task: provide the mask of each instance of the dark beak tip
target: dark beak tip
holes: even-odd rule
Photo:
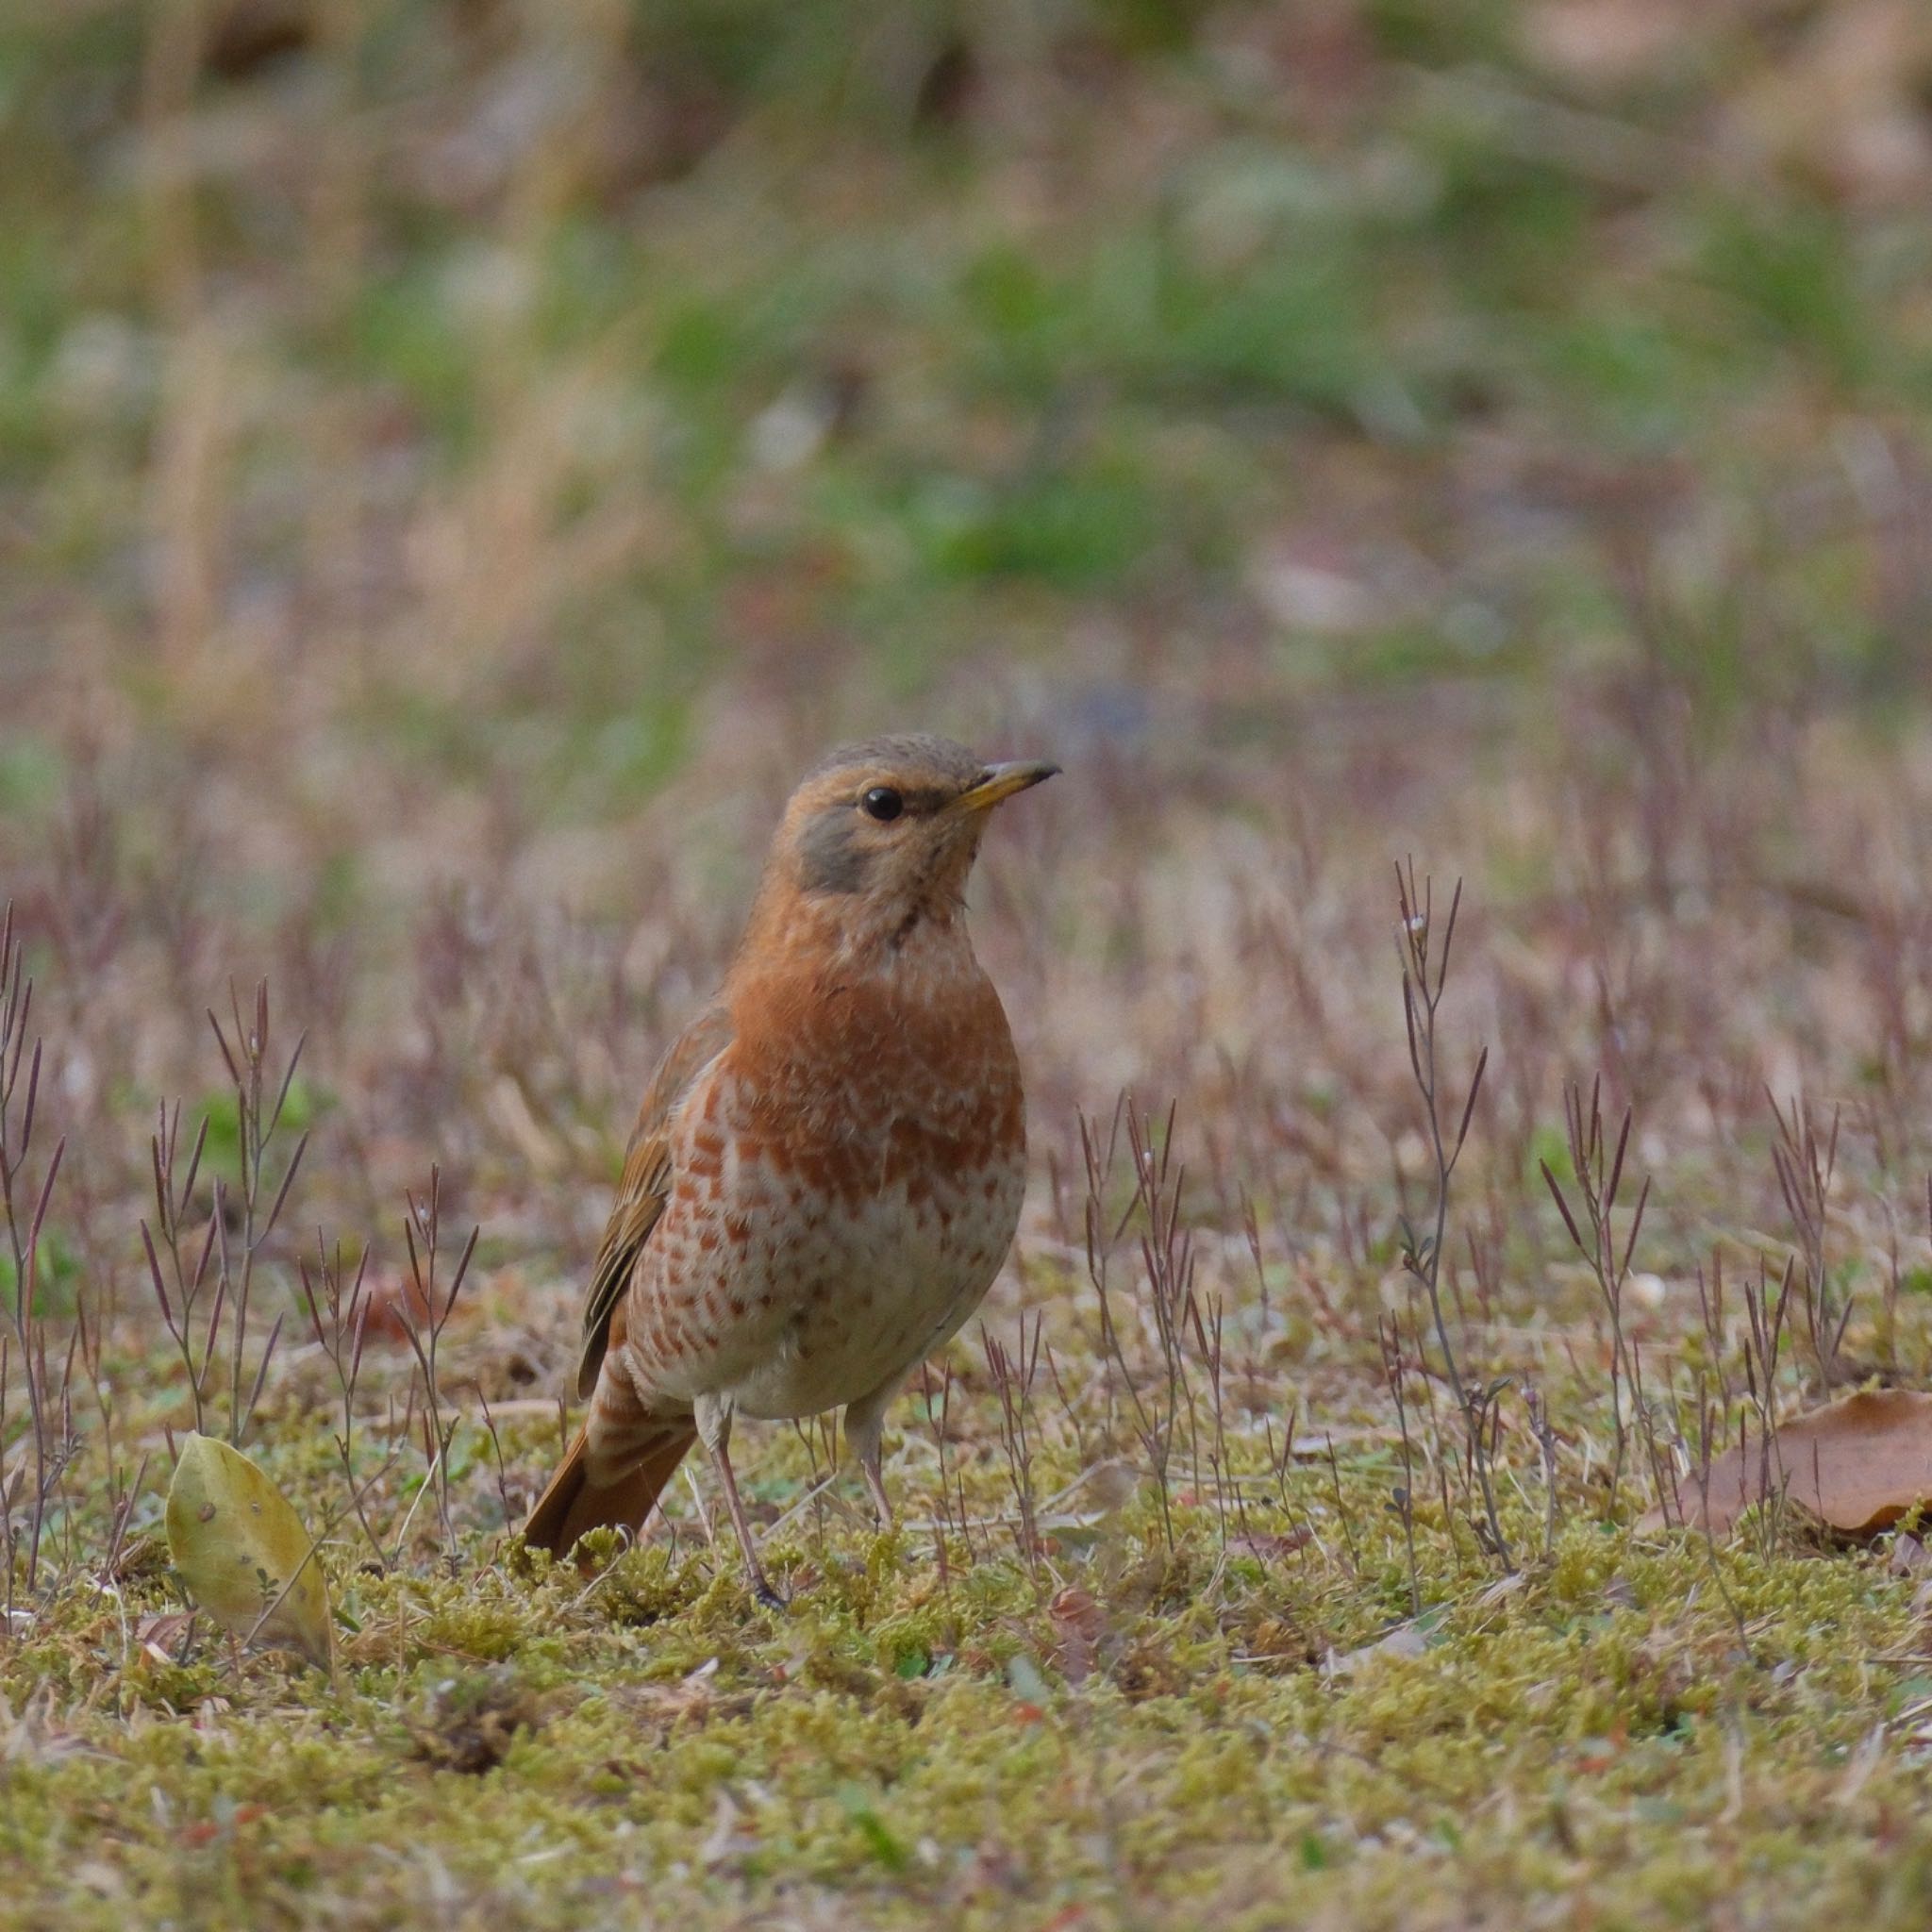
[[[1059,773],[1061,768],[1052,761],[1015,759],[988,765],[980,779],[964,792],[959,799],[961,808],[972,810],[988,809]]]
[[[1061,774],[1062,766],[1051,760],[1016,760],[1002,768],[1017,776],[1024,776],[1024,784],[1022,789],[1027,789]]]

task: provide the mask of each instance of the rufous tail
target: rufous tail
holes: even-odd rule
[[[562,1557],[590,1530],[608,1525],[637,1531],[697,1437],[690,1424],[670,1424],[645,1444],[641,1457],[616,1480],[598,1487],[588,1480],[586,1431],[579,1429],[562,1463],[529,1515],[524,1533],[526,1543]]]

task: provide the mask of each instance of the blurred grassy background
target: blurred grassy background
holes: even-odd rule
[[[718,967],[772,810],[796,771],[839,735],[912,723],[1069,763],[1068,791],[996,891],[989,941],[1024,1015],[1052,956],[1129,981],[1157,850],[1201,893],[1270,850],[1338,840],[1375,958],[1390,854],[1479,874],[1483,901],[1527,906],[1580,877],[1787,879],[1819,904],[1874,825],[1907,904],[1932,603],[1932,19],[1907,0],[1460,0],[813,4],[597,0],[47,0],[0,24],[0,868],[57,958],[68,1028],[95,1041],[70,1091],[103,1125],[205,1076],[208,990],[267,971],[340,1091],[395,1091],[371,1111],[407,1172],[467,1102],[395,1065],[477,1053],[478,1022],[443,1011],[486,970],[519,1020],[488,1050],[617,1131],[641,1067]],[[1091,1094],[1209,1050],[1184,1001],[1042,1058]],[[507,961],[559,908],[588,926],[528,944],[571,981],[543,1037]],[[1675,853],[1693,798],[1708,839]],[[1819,742],[1825,721],[1884,755]]]
[[[438,787],[491,787],[550,824],[622,813],[745,703],[773,699],[806,740],[896,711],[988,725],[1044,707],[1102,736],[1142,729],[1162,694],[1211,695],[1252,731],[1324,692],[1667,674],[1704,704],[1886,699],[1920,687],[1931,576],[1924,416],[1932,390],[1932,23],[1907,0],[1720,0],[1688,13],[1665,0],[1321,0],[1273,6],[1119,0],[898,4],[456,0],[44,0],[0,27],[0,636],[6,799],[45,795],[79,734],[252,731]]]
[[[57,1459],[43,1595],[0,1659],[0,1923],[604,1924],[635,1890],[692,1925],[770,1899],[801,1924],[1813,1923],[1842,1899],[1874,1925],[1922,1922],[1924,1550],[1822,1562],[1682,1541],[1664,1554],[1628,1521],[1611,1390],[1627,1318],[1654,1463],[1864,1375],[1932,1384],[1932,14],[1920,0],[18,0],[0,10],[0,903],[9,899],[48,1041],[25,1201],[59,1162],[30,1308],[0,1356],[19,1381],[36,1312],[76,1446]],[[963,1546],[970,1577],[882,1552],[835,1490],[809,1519],[820,1447],[765,1431],[741,1469],[758,1520],[815,1574],[795,1618],[752,1631],[679,1500],[676,1541],[626,1558],[594,1597],[574,1576],[508,1577],[498,1561],[552,1464],[587,1259],[648,1067],[717,982],[777,802],[836,737],[919,724],[1010,753],[1054,753],[1066,776],[1002,820],[975,883],[974,941],[1006,997],[1028,1075],[1028,1216],[987,1331],[1049,1346],[1040,1494],[1152,1453],[1125,1434],[1107,1309],[1146,1300],[1123,1244],[1110,1306],[1083,1269],[1116,1179],[1087,1150],[1129,1089],[1167,1119],[1176,1097],[1190,1276],[1214,1314],[1211,1498],[1195,1439],[1177,1546],[1152,1504],[1045,1553],[1085,1579],[1050,1599],[1026,1544]],[[271,979],[275,1062],[305,1039],[273,1171],[311,1127],[258,1316],[288,1323],[251,1441],[314,1523],[340,1522],[345,1472],[392,1542],[329,1558],[347,1688],[295,1703],[278,1665],[234,1666],[183,1637],[156,1552],[168,1431],[192,1415],[158,1319],[142,1225],[154,1212],[155,1129],[178,1097],[184,1145],[208,1122],[199,1195],[179,1210],[211,1241],[245,1132],[205,1018]],[[1423,1552],[1391,1511],[1406,1312],[1440,1475],[1462,1455],[1400,1254],[1433,1168],[1405,1050],[1390,861],[1467,883],[1444,1064],[1457,1090],[1493,1047],[1445,1253],[1465,1368],[1503,1391],[1511,1536],[1547,1559],[1491,1586],[1465,1472],[1419,1488]],[[417,1384],[397,1318],[362,1384],[367,1435],[333,1461],[297,1261],[370,1260],[374,1291],[404,1307],[403,1190],[484,1229],[441,1371],[469,1411],[446,1534],[411,1457]],[[1574,1189],[1561,1122],[1573,1080],[1632,1110],[1639,1292],[1607,1328],[1598,1283],[1572,1259],[1541,1164]],[[989,1355],[954,1345],[951,1407],[908,1399],[893,1424],[908,1522],[951,1509],[947,1440],[998,1526],[1018,1478]],[[561,1695],[529,1776],[399,1769],[397,1711],[460,1728],[452,1672],[506,1666],[483,1691]],[[1857,1307],[1842,1356],[1790,1342],[1781,1392],[1751,1355],[1746,1312],[1802,1262],[1804,1306]],[[1787,1117],[1828,1129],[1836,1165],[1807,1244],[1774,1135]],[[1351,1674],[1425,1596],[1405,1675]],[[1231,1561],[1222,1483],[1274,1526]],[[15,1483],[29,1452],[17,1400],[0,1422]]]
[[[1024,1011],[1053,953],[1126,982],[1157,849],[1208,891],[1266,840],[1339,839],[1372,937],[1391,852],[1480,874],[1483,900],[1537,904],[1565,841],[1606,876],[1784,878],[1813,897],[1921,784],[1932,578],[1932,21],[1907,1],[1507,0],[845,5],[475,0],[54,0],[9,12],[0,33],[0,858],[93,1058],[72,1090],[103,1123],[204,1075],[208,990],[267,971],[341,1091],[396,1091],[371,1112],[405,1169],[471,1105],[391,1061],[491,1052],[617,1131],[627,1088],[724,955],[771,811],[800,766],[841,734],[917,723],[1005,750],[1053,750],[1074,774],[984,935]],[[559,908],[589,925],[538,946],[573,1018],[538,1039],[525,1016],[491,1049],[439,1010]],[[1043,1059],[1095,1091],[1170,1068],[1166,1039],[1209,1041],[1183,1002]],[[1831,718],[1875,744],[1864,806],[1815,727]],[[1710,815],[1707,853],[1670,857],[1691,797]],[[1078,877],[1118,880],[1119,915],[1070,902]]]

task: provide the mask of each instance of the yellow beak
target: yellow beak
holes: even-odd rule
[[[1018,760],[991,765],[981,778],[954,801],[952,810],[974,812],[988,810],[1010,796],[1034,786],[1058,774],[1060,769],[1057,764],[1045,761]]]

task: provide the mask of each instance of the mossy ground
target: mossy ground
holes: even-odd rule
[[[28,1308],[0,1299],[47,1347],[44,1508],[15,1340],[0,1374],[13,1595],[0,1655],[0,1924],[10,1926],[1368,1927],[1924,1924],[1931,1888],[1932,1636],[1917,1541],[1831,1547],[1785,1516],[1721,1542],[1641,1524],[1713,1441],[1853,1383],[1932,1378],[1932,714],[1927,705],[1932,52],[1909,8],[1589,0],[900,8],[59,0],[0,20],[0,861],[46,1051],[17,1223],[63,1144]],[[835,738],[912,724],[1067,766],[989,840],[972,916],[1027,1067],[1033,1174],[1016,1250],[984,1318],[893,1413],[887,1464],[903,1527],[882,1539],[822,1431],[743,1430],[738,1462],[788,1607],[749,1601],[703,1470],[644,1546],[557,1568],[512,1535],[555,1459],[579,1292],[640,1087],[724,965],[776,801]],[[158,1538],[173,1443],[196,1415],[144,1258],[157,1108],[182,1103],[178,1217],[189,1261],[241,1186],[251,1133],[206,1021],[270,980],[274,1076],[307,1030],[266,1175],[310,1140],[255,1280],[242,1395],[275,1319],[286,1324],[243,1440],[317,1532],[339,1621],[333,1677],[186,1622]],[[1445,1325],[1463,1376],[1494,1393],[1493,1529],[1406,1245],[1433,1226],[1432,1162],[1404,1041],[1392,865],[1466,883],[1441,1030],[1446,1108],[1491,1050],[1442,1247]],[[1647,1176],[1616,1401],[1612,1325],[1549,1200],[1543,1162],[1575,1199],[1564,1096],[1600,1077],[1610,1127],[1634,1113],[1619,1234]],[[447,1449],[425,1448],[402,1227],[437,1167],[447,1257],[482,1230],[437,1366]],[[377,1305],[344,1465],[339,1390],[298,1285],[363,1260]],[[1774,1100],[1840,1131],[1808,1230],[1776,1175]],[[1753,1322],[1792,1263],[1791,1319],[1768,1378]],[[208,1426],[233,1426],[230,1324],[205,1390]],[[1124,1094],[1157,1157],[1137,1205]],[[1806,1307],[1852,1309],[1834,1349]]]
[[[131,1635],[159,1585],[61,1601],[9,1657],[6,1836],[9,1924],[434,1924],[533,1926],[622,1924],[1799,1924],[1819,1910],[1858,1910],[1877,1924],[1915,1924],[1927,1876],[1921,1730],[1932,1690],[1914,1588],[1877,1555],[1766,1555],[1575,1523],[1513,1579],[1426,1574],[1422,1641],[1374,1651],[1407,1584],[1384,1531],[1382,1486],[1342,1465],[1364,1534],[1364,1575],[1315,1543],[1289,1557],[1223,1547],[1210,1512],[1186,1508],[1171,1551],[1153,1509],[1131,1501],[1070,1552],[1049,1532],[1038,1577],[1013,1558],[955,1559],[945,1586],[924,1540],[842,1527],[774,1546],[797,1593],[785,1612],[763,1612],[708,1553],[632,1552],[589,1585],[575,1571],[472,1548],[458,1572],[338,1580],[358,1631],[343,1637],[335,1683],[207,1638],[168,1662]],[[1324,1524],[1321,1483],[1298,1481],[1311,1524]]]

